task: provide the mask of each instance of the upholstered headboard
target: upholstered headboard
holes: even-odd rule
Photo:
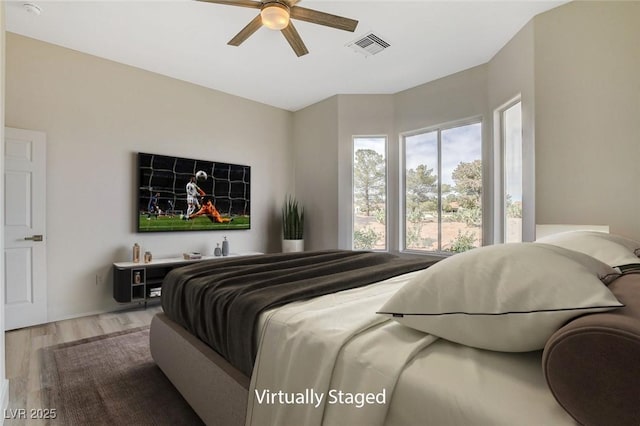
[[[607,233],[611,232],[608,225],[586,225],[564,224],[536,224],[536,239],[542,238],[554,234],[570,231],[576,231],[581,230],[594,231]]]
[[[576,318],[557,331],[546,344],[543,355],[543,370],[550,389],[560,405],[580,423],[586,425],[632,425],[636,426],[640,424],[640,275],[634,274],[620,277],[610,285],[610,289],[625,307],[614,311],[591,314]]]

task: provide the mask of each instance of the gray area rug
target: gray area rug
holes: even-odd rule
[[[43,407],[56,409],[57,418],[49,424],[70,425],[199,425],[203,423],[153,361],[149,351],[149,327],[144,327],[49,347],[42,350],[43,362],[42,380],[43,386]]]

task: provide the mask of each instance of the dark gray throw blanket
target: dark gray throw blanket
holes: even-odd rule
[[[162,287],[162,307],[167,315],[209,345],[244,374],[250,377],[257,350],[254,335],[256,323],[261,312],[288,303],[358,287],[430,266],[436,261],[420,258],[406,259],[385,253],[334,250],[330,251],[272,254],[198,262],[172,271],[166,276]]]

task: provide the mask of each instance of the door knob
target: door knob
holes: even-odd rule
[[[24,237],[24,240],[28,241],[32,241],[39,242],[43,241],[43,235],[34,235],[30,237]]]

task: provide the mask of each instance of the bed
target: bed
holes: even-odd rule
[[[640,278],[630,273],[612,282],[593,284],[606,290],[594,311],[592,298],[578,317],[556,319],[543,337],[527,332],[527,344],[509,352],[492,334],[501,334],[493,321],[481,326],[489,330],[473,329],[486,318],[450,310],[443,315],[388,312],[407,301],[417,301],[425,295],[403,294],[414,283],[424,281],[426,275],[455,276],[452,268],[470,277],[452,277],[459,281],[478,280],[478,264],[464,264],[471,256],[456,255],[442,262],[396,259],[392,256],[338,251],[263,256],[218,262],[213,271],[201,263],[176,270],[163,285],[163,314],[156,315],[151,324],[150,345],[154,360],[206,424],[235,425],[323,424],[328,425],[355,424],[380,425],[551,424],[555,425],[596,424],[604,418],[623,424],[638,424],[638,385],[640,374],[628,359],[639,356],[640,316]],[[276,262],[294,262],[303,271],[318,266],[317,257],[336,257],[339,264],[343,255],[374,273],[355,273],[357,285],[342,282],[355,274],[329,268],[328,276],[336,275],[329,285],[321,281],[322,291],[299,290],[300,283],[317,276],[317,270],[300,276],[294,274],[290,285],[286,274],[269,268]],[[263,304],[257,313],[241,305],[239,317],[229,313],[237,298],[221,285],[215,315],[203,316],[194,312],[211,310],[202,303],[208,297],[204,282],[229,282],[243,290],[247,271],[253,268],[246,293]],[[562,262],[586,261],[596,278],[611,274],[610,266],[587,255],[576,255],[574,251],[542,243],[520,245],[526,250],[517,259],[529,257],[532,250],[563,258]],[[621,351],[608,352],[606,362],[598,352],[592,357],[583,355],[594,345],[596,352],[612,347],[610,343],[583,346],[584,337],[595,329],[619,340],[621,329],[629,344]],[[258,296],[265,287],[254,275],[274,275],[290,289],[304,293],[290,300],[290,290],[275,303]],[[499,270],[500,277],[522,272],[522,266],[510,259],[506,267],[503,259],[485,270]],[[585,388],[584,371],[590,372],[587,382],[599,384],[583,397],[576,397],[576,387]],[[583,356],[570,377],[561,376],[568,364],[575,363],[574,345]],[[231,343],[220,340],[220,329],[237,329]],[[425,333],[423,324],[411,323],[421,316],[432,322],[425,327],[438,333]],[[615,384],[597,382],[609,374],[617,379]],[[466,289],[474,303],[483,298]],[[470,336],[459,336],[459,329],[470,330]],[[517,252],[521,248],[509,246],[507,252]],[[508,345],[522,345],[509,337]],[[456,323],[470,317],[471,323]],[[620,368],[602,368],[618,363]],[[474,260],[484,266],[487,259]],[[237,354],[250,354],[248,360]]]

